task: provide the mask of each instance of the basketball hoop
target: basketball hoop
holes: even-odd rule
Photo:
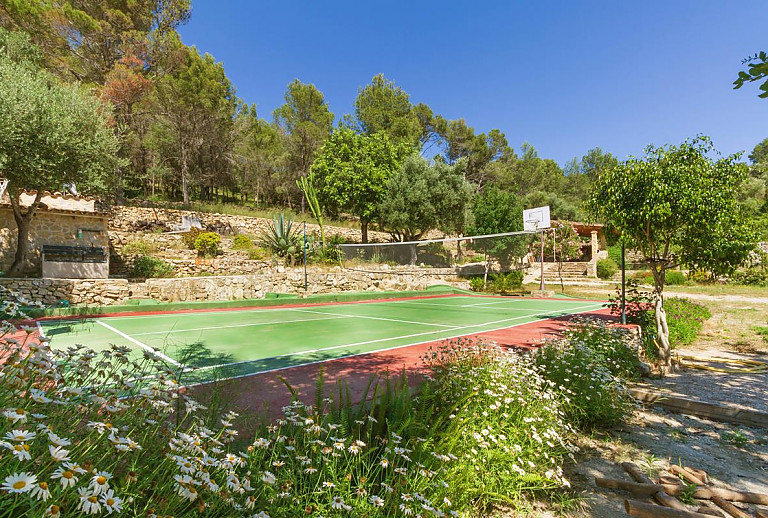
[[[0,178],[0,200],[2,199],[3,193],[4,195],[6,189],[9,182],[9,180],[4,178]]]

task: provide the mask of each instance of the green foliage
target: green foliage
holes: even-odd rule
[[[469,281],[471,291],[480,292],[485,289],[485,282],[483,277],[472,277]]]
[[[302,237],[297,230],[293,228],[293,220],[281,213],[273,219],[269,227],[260,238],[260,243],[267,249],[279,256],[290,260],[291,265],[293,265],[297,256],[301,251],[301,241]]]
[[[571,430],[562,413],[565,401],[543,377],[542,371],[535,366],[530,357],[506,354],[499,347],[479,341],[460,339],[445,343],[428,351],[424,359],[431,370],[429,404],[433,406],[437,417],[429,425],[437,447],[453,458],[446,475],[450,483],[448,496],[457,511],[466,510],[468,515],[486,515],[488,508],[494,504],[515,502],[522,493],[559,488],[563,486],[562,463],[571,448],[568,440]],[[501,469],[483,469],[482,466],[499,466]]]
[[[736,196],[747,175],[746,166],[738,162],[739,154],[717,159],[709,157],[715,148],[707,137],[698,137],[678,145],[662,147],[648,146],[643,158],[632,158],[601,174],[595,182],[588,204],[593,215],[619,231],[629,247],[639,251],[651,268],[657,301],[662,301],[666,271],[682,264],[696,270],[707,270],[719,275],[730,274],[744,261],[755,247],[755,235],[746,222]],[[658,321],[657,340],[661,360],[667,367],[671,362],[669,337],[665,331],[663,312]]]
[[[215,232],[201,232],[194,241],[194,247],[202,257],[214,257],[217,255],[219,246],[221,242],[221,236]]]
[[[768,326],[753,326],[752,328],[755,333],[759,336],[761,336],[766,343],[768,343]]]
[[[199,183],[204,174],[214,174],[223,168],[222,161],[209,161],[205,171],[197,169],[204,161],[201,151],[203,141],[207,151],[217,153],[230,144],[222,138],[232,133],[234,115],[237,105],[234,88],[226,75],[222,64],[216,62],[210,54],[201,55],[196,48],[183,46],[179,40],[170,48],[175,48],[176,57],[180,62],[173,66],[171,73],[163,74],[156,83],[152,95],[152,101],[165,116],[157,118],[151,127],[147,142],[154,151],[168,158],[172,157],[179,163],[177,180],[184,204],[190,204],[190,189]]]
[[[523,230],[522,213],[523,208],[518,198],[513,194],[492,187],[486,189],[476,197],[472,210],[473,221],[467,230],[467,235],[484,235]],[[523,235],[486,240],[480,240],[472,245],[473,249],[486,253],[491,257],[498,259],[503,264],[508,264],[513,256],[523,256],[526,252],[528,241],[528,237]]]
[[[628,343],[628,338],[624,330],[609,327],[603,322],[585,320],[570,327],[563,340],[551,341],[536,353],[536,362],[540,367],[543,375],[555,384],[566,398],[565,413],[568,421],[583,429],[614,426],[631,414],[634,408],[633,400],[626,387],[625,379],[636,379],[639,374],[639,359],[634,349]]]
[[[761,92],[757,97],[764,98],[768,98],[768,55],[762,51],[746,59],[742,62],[748,65],[747,71],[740,71],[737,78],[734,82],[734,89],[739,89],[747,82],[763,81],[759,88]]]
[[[407,158],[401,168],[389,178],[385,192],[379,205],[379,210],[385,226],[395,237],[397,241],[411,241],[419,239],[430,230],[437,229],[447,233],[453,233],[463,230],[473,190],[464,178],[465,162],[461,161],[451,166],[439,161],[432,164],[415,154]]]
[[[253,246],[248,249],[248,256],[250,260],[264,260],[268,258],[268,252],[264,248]]]
[[[359,128],[364,134],[371,135],[382,131],[394,142],[401,142],[411,147],[415,147],[422,132],[422,127],[409,99],[409,95],[400,87],[396,86],[393,81],[386,79],[382,73],[372,77],[372,82],[359,90],[358,95],[355,101],[355,114]]]
[[[729,279],[729,283],[768,287],[768,254],[762,253],[755,256],[753,260],[743,267],[732,274]]]
[[[304,177],[303,177],[296,181],[298,186],[302,192],[311,212],[319,227],[320,231],[320,240],[323,245],[325,242],[325,235],[323,215],[323,210],[318,199],[316,190],[314,184],[314,180]]]
[[[614,275],[618,272],[618,266],[614,260],[610,258],[600,259],[598,260],[596,266],[597,276],[601,279],[607,280],[612,279]]]
[[[594,215],[622,232],[629,245],[642,253],[645,259],[660,269],[656,285],[657,291],[662,292],[661,272],[674,267],[677,262],[699,269],[705,269],[722,274],[728,273],[737,267],[754,248],[753,237],[742,218],[734,195],[746,176],[746,166],[737,162],[738,156],[734,155],[714,160],[708,156],[714,149],[707,137],[699,137],[675,146],[660,147],[648,146],[644,158],[632,158],[601,175],[595,183],[590,200],[590,207]]]
[[[317,189],[318,199],[332,216],[347,213],[359,217],[365,233],[368,223],[378,217],[378,207],[383,198],[389,178],[400,169],[403,159],[411,151],[408,146],[392,143],[385,133],[378,133],[368,136],[360,135],[349,129],[342,128],[335,131],[323,147],[311,167],[311,177]]]
[[[312,84],[307,84],[295,79],[286,89],[284,98],[286,103],[274,110],[274,119],[278,127],[286,136],[286,161],[290,171],[301,180],[306,178],[315,155],[332,132],[334,116],[330,111],[322,93]],[[298,185],[294,184],[293,193]]]
[[[721,439],[725,442],[734,446],[738,448],[743,448],[750,442],[748,437],[744,433],[743,431],[737,429],[735,430],[727,430],[721,434]]]
[[[670,341],[673,347],[683,347],[692,344],[698,336],[703,326],[704,322],[712,316],[708,308],[703,305],[684,298],[673,297],[665,299],[664,305],[667,315],[670,337]]]
[[[503,295],[514,292],[518,292],[522,290],[522,282],[525,274],[520,270],[515,270],[510,272],[497,274],[490,281],[490,287],[492,291],[499,293]]]
[[[233,239],[232,250],[249,250],[254,247],[254,243],[252,239],[248,236],[244,234],[237,234]]]
[[[150,255],[158,250],[157,244],[144,238],[137,238],[127,242],[123,247],[121,251],[123,256],[132,255]]]
[[[621,264],[621,244],[610,245],[607,249],[608,256],[617,266]]]
[[[145,255],[141,255],[134,258],[130,276],[134,278],[160,278],[173,276],[174,266],[160,259]]]
[[[195,243],[199,235],[205,231],[199,228],[193,227],[187,231],[182,233],[181,236],[183,244],[190,250],[195,250]]]
[[[686,275],[682,272],[678,270],[673,270],[671,271],[667,271],[665,275],[665,284],[675,286],[684,285],[688,284],[689,280]]]

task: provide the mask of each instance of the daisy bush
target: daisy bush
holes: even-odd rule
[[[503,352],[498,346],[480,341],[460,339],[448,342],[428,352],[425,358],[432,371],[430,382],[435,406],[442,410],[442,420],[432,425],[440,430],[439,446],[457,458],[449,467],[450,497],[458,506],[482,511],[491,504],[514,503],[523,494],[566,487],[570,484],[563,475],[562,464],[575,448],[568,442],[572,430],[566,421],[561,398],[554,384],[544,377],[540,369],[530,357]]]
[[[57,350],[35,340],[33,327],[18,327],[5,320],[0,335],[3,351],[0,369],[0,516],[59,516],[120,515],[148,517],[217,516],[289,517],[296,516],[454,516],[447,494],[446,469],[454,457],[435,451],[432,438],[396,433],[405,429],[411,434],[418,428],[405,418],[419,398],[411,398],[406,380],[373,394],[374,404],[355,408],[340,389],[341,404],[319,396],[319,404],[311,406],[295,401],[284,409],[284,416],[250,441],[238,440],[233,423],[237,415],[232,412],[222,415],[216,431],[204,425],[212,419],[207,409],[189,397],[176,381],[178,374],[150,352],[135,360],[126,348],[114,346],[99,353],[84,347]],[[19,310],[15,301],[0,308],[11,316]],[[402,424],[390,425],[389,418]]]
[[[569,421],[579,428],[609,427],[617,424],[630,415],[634,408],[634,401],[627,388],[626,380],[638,378],[640,362],[637,352],[639,347],[624,329],[612,327],[599,320],[581,319],[570,324],[562,339],[550,341],[536,353],[535,360],[543,375],[554,384],[563,402],[563,408]]]

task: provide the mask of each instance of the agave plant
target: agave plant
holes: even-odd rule
[[[268,229],[261,237],[260,241],[262,245],[270,250],[278,256],[288,258],[293,267],[296,255],[301,251],[301,237],[298,231],[293,229],[293,221],[282,213],[274,218]]]

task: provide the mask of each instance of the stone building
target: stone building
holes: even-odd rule
[[[29,261],[25,269],[27,276],[41,276],[43,272],[42,263],[42,251],[44,246],[75,247],[79,249],[95,247],[101,248],[106,252],[108,261],[109,239],[107,230],[108,224],[108,214],[102,211],[94,198],[46,192],[42,199],[42,205],[35,211],[30,228]],[[0,201],[0,271],[6,271],[12,264],[17,244],[17,229],[7,192]],[[106,277],[101,272],[104,268],[73,273],[71,277]],[[21,207],[27,207],[33,202],[36,191],[25,192],[20,197]],[[70,276],[53,274],[54,277]]]

